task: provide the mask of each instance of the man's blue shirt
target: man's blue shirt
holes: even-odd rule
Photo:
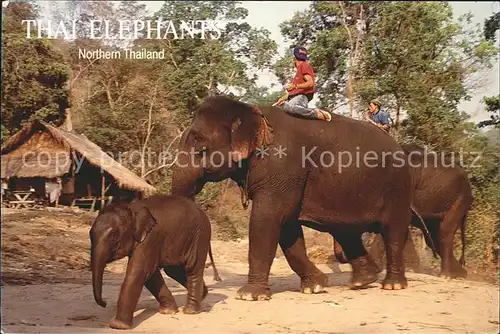
[[[383,125],[386,125],[390,127],[390,125],[389,116],[387,112],[382,110],[379,110],[376,114],[372,115],[374,114],[371,115],[371,119],[376,123]]]

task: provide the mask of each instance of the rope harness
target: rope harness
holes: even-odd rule
[[[244,179],[243,184],[238,183],[239,189],[240,187],[241,201],[242,205],[245,210],[248,208],[250,200],[249,198],[248,191],[248,185],[249,173],[249,169],[247,169],[245,180]]]
[[[245,177],[240,181],[242,182],[238,182],[238,185],[240,189],[241,201],[242,205],[245,210],[248,208],[250,200],[249,197],[248,189],[249,179],[250,168],[248,165],[245,173]],[[272,134],[272,127],[268,124],[270,124],[266,116],[258,109],[254,108],[254,112],[263,118],[264,121],[266,126],[266,130],[270,130]],[[265,138],[263,143],[262,145],[263,147],[267,147],[267,145],[271,143],[270,142],[269,138]]]

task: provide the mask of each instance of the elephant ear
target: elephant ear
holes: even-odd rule
[[[233,161],[237,162],[248,157],[259,148],[269,145],[272,141],[272,128],[263,114],[261,110],[253,106],[247,106],[249,107],[244,109],[232,120],[231,131],[231,153]]]
[[[134,210],[134,214],[133,231],[134,238],[138,243],[142,243],[145,239],[149,233],[157,223],[155,219],[148,208],[144,206],[142,206]]]

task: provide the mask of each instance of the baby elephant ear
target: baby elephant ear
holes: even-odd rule
[[[134,233],[134,238],[137,242],[142,243],[145,239],[148,234],[153,228],[157,222],[152,215],[150,211],[147,207],[143,206],[135,210],[134,217],[134,223],[133,221],[134,228],[133,235]]]

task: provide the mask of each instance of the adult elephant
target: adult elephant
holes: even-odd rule
[[[382,284],[383,289],[401,289],[407,287],[402,254],[406,234],[411,218],[411,198],[412,182],[407,164],[398,162],[398,156],[405,157],[402,149],[392,137],[367,123],[337,115],[329,122],[300,119],[286,114],[281,108],[265,106],[259,108],[222,96],[208,97],[198,108],[191,125],[182,136],[176,165],[173,172],[172,193],[193,198],[201,190],[206,182],[217,182],[227,178],[233,179],[247,192],[252,204],[249,228],[249,267],[248,282],[237,291],[237,299],[253,300],[270,299],[268,277],[278,242],[290,266],[301,277],[301,291],[307,293],[319,293],[327,283],[327,277],[307,258],[301,224],[323,231],[333,233],[343,247],[352,266],[357,269],[351,283],[353,287],[360,287],[373,282],[377,279],[378,268],[367,255],[361,241],[361,234],[366,231],[382,233],[386,247],[387,259],[387,274]],[[350,157],[351,163],[345,161]]]
[[[458,164],[457,159],[434,152],[428,152],[423,148],[410,143],[402,146],[408,156],[412,173],[415,181],[415,188],[413,204],[424,220],[432,238],[432,242],[436,248],[441,258],[441,267],[440,276],[448,278],[464,278],[468,275],[464,267],[465,263],[466,229],[466,221],[468,212],[473,201],[472,191],[467,174]],[[456,259],[453,252],[453,244],[455,233],[460,227],[462,247],[460,261]],[[334,240],[334,253],[337,259],[343,263],[348,262],[341,245]],[[423,226],[418,217],[412,216],[412,225],[421,229]],[[431,246],[430,240],[426,237],[426,243]]]

